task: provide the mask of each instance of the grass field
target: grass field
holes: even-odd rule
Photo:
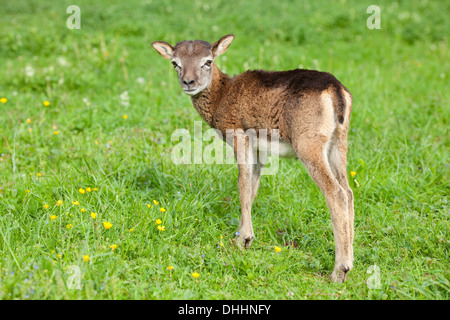
[[[81,30],[66,28],[67,8],[73,1],[0,1],[0,121],[0,299],[449,299],[450,284],[449,167],[449,97],[450,57],[448,43],[450,2],[446,1],[228,1],[76,1],[81,10]],[[249,250],[240,251],[233,243],[240,215],[236,165],[176,165],[171,162],[172,131],[184,128],[193,131],[195,121],[202,120],[179,87],[173,67],[151,47],[151,41],[162,40],[172,43],[186,39],[201,39],[213,42],[229,32],[236,36],[227,53],[216,61],[220,68],[231,75],[250,69],[289,70],[297,67],[331,72],[352,92],[354,101],[349,138],[348,170],[357,174],[350,178],[355,197],[355,265],[344,285],[328,281],[334,265],[334,242],[330,217],[324,198],[300,162],[291,159],[281,160],[278,175],[264,176],[253,209],[253,222],[256,238]],[[381,30],[366,27],[367,7],[373,3],[381,7]],[[379,288],[371,288],[365,283],[375,275],[367,271],[379,266]],[[68,289],[78,273],[82,289]]]

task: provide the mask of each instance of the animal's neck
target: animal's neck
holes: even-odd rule
[[[191,97],[193,105],[203,119],[212,127],[214,127],[213,122],[214,114],[222,98],[226,95],[231,78],[226,74],[221,72],[213,62],[212,67],[212,77],[210,86],[206,89],[197,95]]]

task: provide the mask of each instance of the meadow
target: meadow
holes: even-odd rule
[[[105,1],[76,1],[81,10],[81,30],[66,27],[68,1],[0,1],[0,226],[0,299],[449,299],[450,284],[449,165],[449,84],[450,70],[448,1],[279,1]],[[281,159],[278,174],[263,176],[252,212],[255,238],[250,249],[240,251],[233,243],[240,217],[237,165],[173,164],[171,133],[176,129],[194,130],[194,122],[202,120],[178,85],[175,70],[150,45],[160,39],[172,43],[187,39],[200,39],[212,42],[231,32],[236,36],[228,51],[216,61],[221,70],[234,76],[248,69],[285,70],[300,68],[332,72],[354,95],[349,137],[348,172],[355,199],[355,265],[344,284],[331,283],[328,278],[334,266],[334,243],[331,220],[324,198],[300,162],[293,159]],[[381,29],[368,29],[366,7],[375,4],[381,8]]]

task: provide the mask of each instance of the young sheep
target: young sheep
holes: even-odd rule
[[[298,69],[289,71],[275,72],[258,70],[245,72],[232,78],[219,70],[214,61],[217,57],[225,52],[234,39],[234,35],[226,35],[213,44],[199,40],[178,42],[174,47],[163,41],[152,42],[152,46],[165,58],[171,61],[178,74],[179,83],[184,91],[191,96],[193,106],[210,126],[219,130],[225,138],[228,129],[234,129],[236,133],[231,142],[239,168],[239,177],[238,181],[242,215],[238,231],[237,243],[247,249],[254,238],[254,234],[251,220],[251,206],[256,195],[264,163],[256,156],[252,140],[246,136],[242,141],[242,130],[278,129],[281,144],[290,149],[292,154],[301,160],[324,195],[331,214],[335,243],[335,267],[330,279],[343,282],[353,266],[353,223],[354,217],[353,194],[348,182],[346,165],[347,147],[347,137],[352,104],[352,97],[349,91],[330,73]],[[239,145],[243,145],[244,152],[238,152]]]

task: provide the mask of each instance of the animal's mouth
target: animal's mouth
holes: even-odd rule
[[[202,92],[208,88],[208,85],[203,84],[199,83],[194,86],[181,86],[181,87],[185,93],[192,96],[197,95]]]
[[[196,88],[194,89],[183,89],[186,93],[190,95],[194,95],[198,93],[200,91],[199,89],[201,88]]]

